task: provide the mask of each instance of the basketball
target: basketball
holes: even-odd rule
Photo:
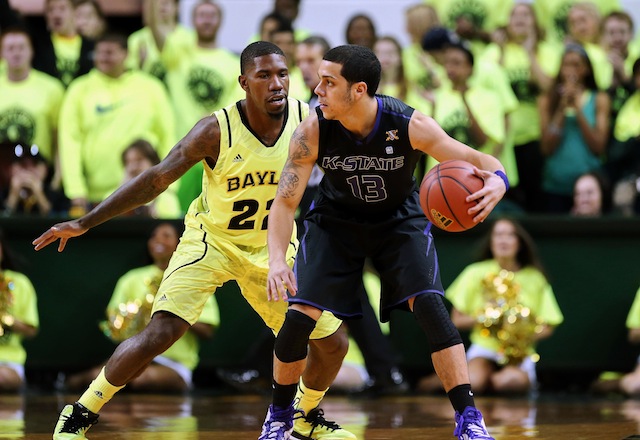
[[[467,196],[476,192],[484,186],[484,181],[473,173],[473,165],[465,161],[459,160],[448,160],[440,163],[429,171],[422,180],[420,187],[420,204],[427,218],[437,227],[448,232],[461,232],[472,228],[477,224],[473,222],[473,217],[467,213],[468,209],[474,206],[477,202],[469,202],[465,200]]]

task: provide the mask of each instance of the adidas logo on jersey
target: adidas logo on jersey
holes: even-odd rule
[[[233,162],[242,162],[244,159],[240,156],[242,155],[238,154],[234,157]]]
[[[165,294],[163,294],[158,300],[158,302],[162,301],[166,301],[168,300]]]

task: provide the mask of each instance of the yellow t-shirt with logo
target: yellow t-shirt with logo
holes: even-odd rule
[[[11,299],[11,304],[7,312],[18,320],[24,323],[35,327],[39,327],[39,318],[37,306],[37,299],[35,290],[30,280],[24,274],[9,270],[0,271],[0,295],[10,295]],[[0,338],[0,362],[9,362],[24,365],[27,355],[22,343],[23,336],[8,330]]]
[[[568,13],[572,5],[576,3],[584,2],[584,0],[535,0],[532,4],[539,26],[546,31],[546,38],[551,42],[562,43],[568,31],[568,25],[567,21]],[[602,17],[613,11],[617,11],[622,9],[619,0],[587,0],[597,6]]]
[[[632,138],[639,137],[640,135],[640,125],[638,121],[640,118],[640,91],[637,91],[629,97],[620,110],[616,119],[614,129],[614,136],[616,140],[624,142]]]
[[[238,77],[240,73],[240,64],[239,57],[233,53],[223,48],[202,48],[188,41],[182,41],[177,38],[168,38],[162,53],[162,59],[167,69],[167,84],[176,116],[177,135],[180,139],[190,130],[197,121],[217,110],[231,104],[242,97],[244,93],[238,84]]]
[[[403,48],[402,55],[402,59],[405,72],[405,76],[410,83],[419,89],[430,90],[440,87],[440,78],[446,78],[446,73],[443,67],[434,60],[432,56],[425,52],[419,44],[413,43]]]
[[[162,159],[175,144],[174,114],[164,86],[159,80],[141,71],[129,71],[117,78],[108,77],[95,68],[87,74],[76,79],[67,90],[60,112],[59,127],[59,150],[65,194],[69,198],[87,198],[92,202],[100,202],[120,185],[124,175],[121,152],[135,140],[144,139],[153,145]]]
[[[203,189],[201,195],[192,202],[185,218],[185,226],[198,229],[202,228],[210,233],[224,237],[237,245],[257,248],[266,246],[268,212],[275,196],[280,175],[288,156],[290,138],[298,125],[309,113],[308,104],[289,97],[285,125],[275,145],[269,146],[262,143],[249,128],[246,118],[239,110],[240,102],[215,112],[220,128],[220,152],[214,170],[204,163]],[[295,227],[291,239],[296,237]]]
[[[496,44],[489,45],[484,55],[488,59],[497,63],[501,56],[502,51],[503,66],[513,90],[518,100],[518,107],[509,114],[509,127],[513,135],[513,141],[515,145],[521,145],[540,139],[541,134],[537,104],[537,96],[542,92],[531,81],[531,65],[528,54],[522,46],[515,43],[509,42],[502,49]],[[536,58],[543,72],[551,78],[555,78],[558,72],[562,50],[558,45],[540,42],[537,49]]]
[[[56,59],[56,66],[59,74],[59,78],[65,87],[68,87],[78,71],[79,67],[79,60],[82,43],[82,39],[80,35],[76,35],[73,37],[65,37],[54,33],[51,37]]]
[[[435,96],[435,109],[433,117],[450,136],[463,143],[488,154],[492,154],[495,146],[502,144],[501,152],[498,158],[503,165],[511,185],[516,186],[519,181],[513,143],[508,141],[505,124],[505,112],[497,95],[493,92],[477,86],[471,86],[466,93],[466,100],[476,120],[488,139],[484,145],[475,145],[470,136],[470,123],[469,114],[460,93],[448,87],[437,90]],[[438,163],[430,156],[427,161],[427,171]]]
[[[130,34],[128,41],[128,56],[126,62],[128,68],[142,70],[154,76],[165,83],[167,70],[161,58],[161,54],[157,46],[152,32],[149,27],[144,27]],[[197,37],[194,31],[178,23],[175,28],[167,37],[167,39],[177,40],[179,45],[196,45]]]
[[[155,296],[155,291],[150,287],[162,277],[163,271],[155,265],[150,265],[130,270],[118,280],[112,296],[107,306],[107,315],[111,312],[117,312],[120,305],[132,301],[139,300],[144,301],[145,296],[149,293]],[[194,370],[199,361],[199,339],[193,332],[188,331],[161,355],[180,363],[190,370]],[[198,322],[216,326],[220,323],[219,310],[212,294],[205,304],[203,308]]]
[[[424,2],[431,5],[435,8],[442,23],[447,27],[455,30],[456,18],[462,16],[466,16],[480,29],[491,32],[497,28],[507,25],[514,2],[513,0],[424,0]]]
[[[25,142],[29,145],[37,145],[42,156],[51,164],[53,163],[53,146],[55,141],[54,137],[57,132],[59,112],[64,93],[64,87],[59,80],[39,71],[32,69],[25,80],[17,82],[9,81],[6,74],[0,74],[0,134],[0,140],[14,142],[20,141]]]

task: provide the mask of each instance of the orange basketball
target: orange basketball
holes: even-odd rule
[[[427,218],[437,227],[447,232],[459,232],[467,230],[475,226],[472,216],[467,213],[468,209],[474,206],[477,202],[469,202],[465,200],[467,196],[476,192],[484,186],[484,181],[473,173],[473,165],[465,161],[459,160],[450,160],[441,163],[430,170],[423,179],[420,188],[420,204]]]

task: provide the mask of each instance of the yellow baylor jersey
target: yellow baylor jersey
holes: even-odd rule
[[[289,97],[284,127],[276,143],[271,146],[264,145],[254,134],[240,108],[240,102],[214,112],[220,126],[220,154],[213,170],[204,162],[202,193],[191,203],[185,219],[185,224],[190,227],[202,228],[206,232],[223,237],[239,246],[261,247],[266,245],[267,233],[267,221],[269,210],[275,196],[280,175],[288,156],[290,138],[298,125],[309,113],[308,104]]]

